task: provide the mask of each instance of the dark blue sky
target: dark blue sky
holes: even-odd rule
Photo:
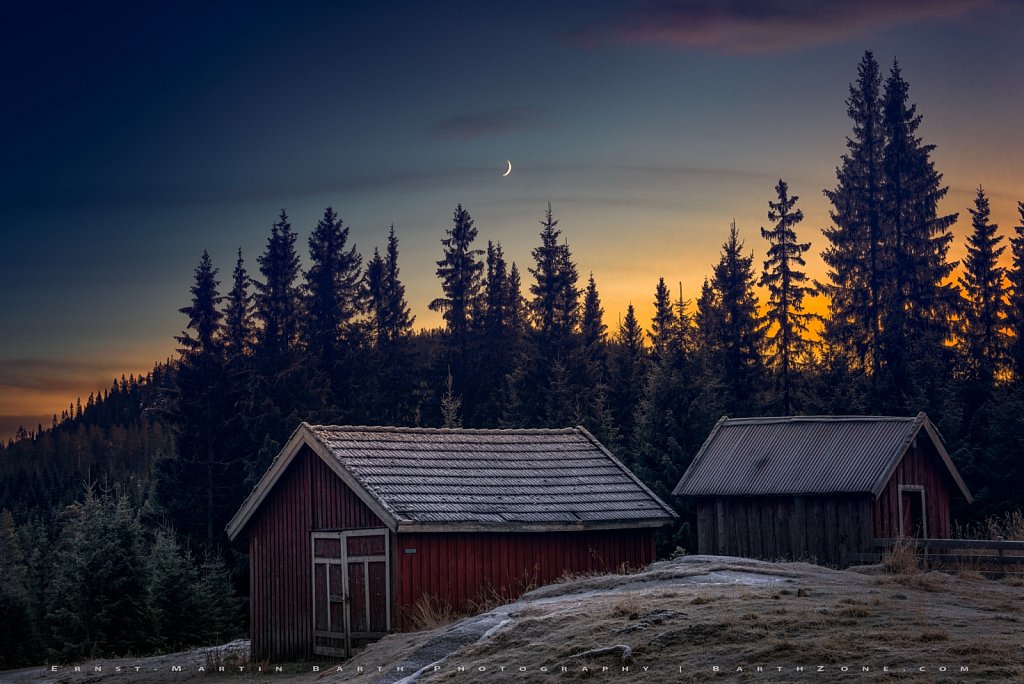
[[[432,270],[454,207],[461,201],[475,217],[482,240],[501,240],[510,258],[525,263],[549,200],[584,273],[594,271],[612,325],[631,300],[645,313],[659,275],[696,295],[733,218],[760,261],[759,233],[776,179],[786,178],[808,216],[800,231],[818,253],[828,216],[821,189],[830,187],[849,127],[843,100],[865,48],[886,65],[898,57],[925,122],[922,130],[951,189],[946,210],[964,213],[975,186],[986,185],[997,220],[1008,230],[1022,189],[1024,65],[1019,37],[1024,21],[1022,3],[1006,0],[812,2],[804,0],[710,2],[663,0],[659,2],[121,3],[9,3],[0,12],[2,151],[0,202],[5,260],[0,275],[4,330],[0,338],[0,435],[22,416],[47,415],[125,371],[135,373],[172,354],[194,265],[207,248],[226,281],[240,246],[252,271],[279,208],[287,207],[302,243],[328,203],[340,213],[363,255],[384,242],[390,222],[401,240],[401,265],[418,325],[438,323],[425,304],[440,293]],[[508,158],[515,167],[509,178],[500,177]]]

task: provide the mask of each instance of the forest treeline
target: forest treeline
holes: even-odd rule
[[[1024,477],[1024,203],[1017,203],[1020,220],[1008,234],[992,223],[988,197],[980,186],[968,214],[967,257],[959,266],[947,257],[958,215],[939,211],[947,190],[933,162],[934,146],[920,139],[921,120],[897,63],[885,74],[869,51],[861,61],[846,104],[852,127],[828,197],[832,215],[820,250],[828,271],[822,283],[806,276],[804,256],[810,249],[798,200],[784,180],[766,190],[767,220],[757,244],[743,242],[733,224],[694,302],[663,279],[651,284],[653,320],[639,321],[631,305],[617,325],[608,328],[595,274],[582,275],[550,205],[540,218],[539,239],[524,270],[507,260],[500,243],[482,239],[467,207],[456,207],[435,260],[441,295],[428,305],[444,317],[441,330],[417,330],[401,278],[398,235],[392,225],[385,248],[365,257],[351,243],[348,227],[329,206],[308,237],[306,270],[299,256],[299,236],[282,210],[252,273],[240,250],[230,274],[222,273],[205,251],[194,271],[177,357],[70,408],[49,427],[23,431],[0,454],[4,515],[0,529],[0,625],[20,618],[37,646],[27,657],[6,650],[0,666],[44,655],[56,657],[193,643],[230,632],[232,600],[214,601],[208,587],[229,577],[242,595],[247,590],[245,544],[229,544],[223,528],[299,422],[450,427],[587,427],[682,515],[679,525],[662,537],[662,549],[694,547],[693,512],[669,493],[721,415],[852,414],[912,415],[925,410],[938,426],[976,501],[958,514],[965,521],[1021,507]],[[77,647],[76,634],[54,626],[90,616],[88,600],[68,599],[76,581],[93,583],[96,572],[66,540],[117,529],[138,572],[136,641],[94,640]],[[160,588],[176,582],[207,587],[202,611],[188,624],[169,628]],[[818,318],[804,309],[809,296],[825,295],[828,313]]]

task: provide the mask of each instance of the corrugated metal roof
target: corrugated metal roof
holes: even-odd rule
[[[796,417],[724,419],[718,423],[674,490],[675,495],[704,496],[739,496],[847,493],[878,493],[884,487],[897,463],[927,420],[923,413],[915,417],[801,416]],[[959,478],[939,441],[940,453],[958,482]]]
[[[670,520],[674,513],[582,428],[555,430],[491,430],[314,426],[307,426],[311,434],[362,487],[402,522],[437,523],[585,524],[645,520]]]

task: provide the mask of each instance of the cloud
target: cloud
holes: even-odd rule
[[[285,203],[304,198],[351,193],[411,191],[430,188],[454,182],[465,182],[492,172],[491,167],[465,166],[396,171],[392,173],[366,174],[298,179],[277,177],[261,181],[244,183],[225,180],[214,182],[181,183],[171,182],[159,184],[85,185],[41,188],[6,197],[0,190],[0,204],[10,211],[29,214],[43,210],[77,210],[103,208],[176,209],[184,207],[203,207],[271,201]]]
[[[4,392],[23,391],[48,393],[53,392],[81,392],[84,385],[97,389],[108,387],[113,379],[120,376],[128,365],[120,361],[104,361],[32,358],[34,359],[0,359],[0,387]]]
[[[537,124],[542,118],[539,108],[527,106],[507,106],[474,113],[452,116],[441,121],[430,128],[431,135],[444,138],[472,139],[511,132],[528,128]]]
[[[1005,0],[835,0],[827,2],[815,0],[650,0],[642,5],[623,3],[621,12],[592,24],[578,33],[577,38],[586,43],[665,44],[681,48],[728,54],[767,54],[797,51],[801,49],[850,41],[894,27],[925,22],[948,22],[972,13],[1004,6]]]

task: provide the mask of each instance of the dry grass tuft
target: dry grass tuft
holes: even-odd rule
[[[914,541],[902,536],[891,549],[883,555],[883,566],[888,573],[902,577],[910,577],[921,573],[920,560]]]
[[[949,640],[949,635],[947,632],[927,627],[923,629],[919,639],[924,642],[945,641]]]
[[[412,631],[429,630],[452,623],[459,617],[449,603],[424,593],[408,610],[407,616]]]
[[[625,617],[629,620],[635,620],[639,619],[641,607],[641,603],[640,599],[636,593],[630,592],[622,596],[620,600],[616,602],[612,610],[612,615],[618,617]]]

